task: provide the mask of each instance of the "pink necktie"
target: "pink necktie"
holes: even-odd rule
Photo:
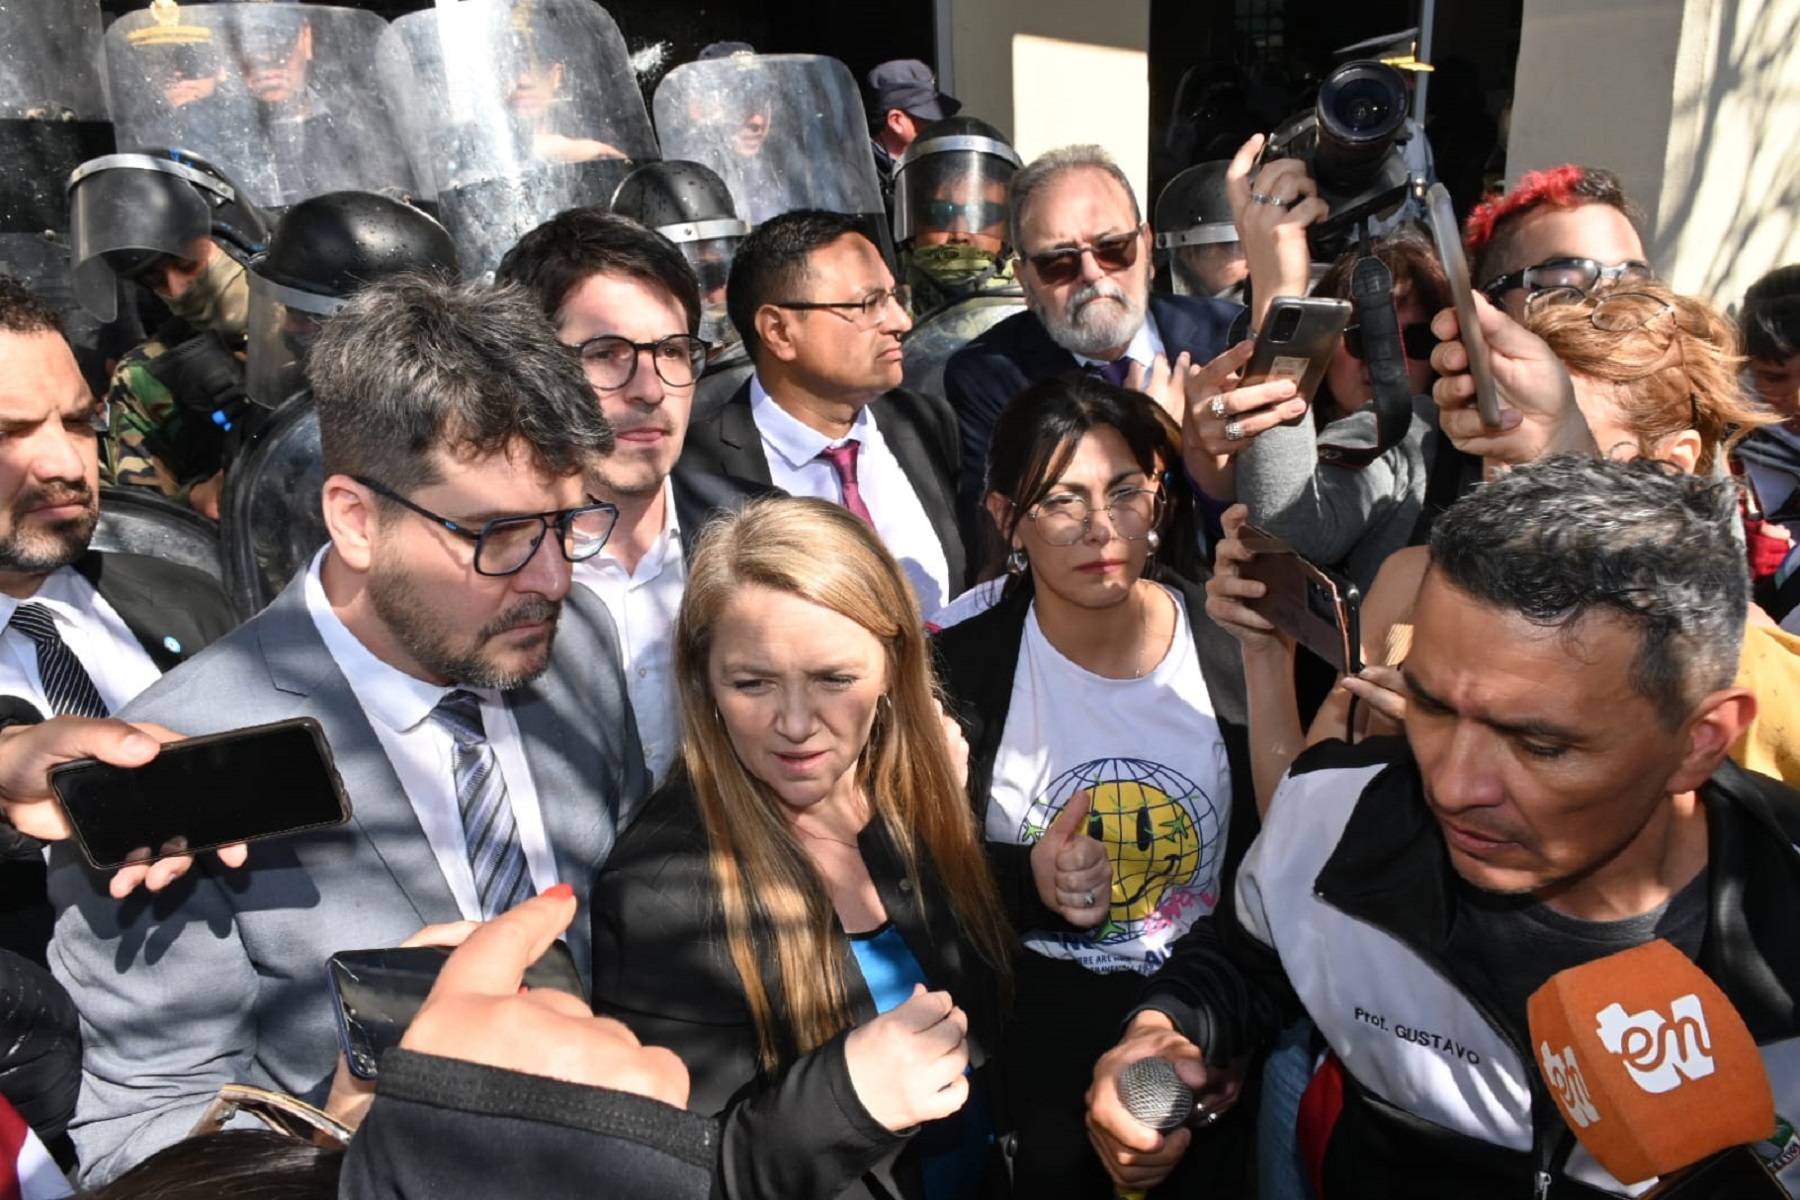
[[[860,444],[853,438],[838,446],[825,448],[817,457],[829,463],[837,475],[841,486],[843,506],[873,527],[874,522],[863,500],[858,481],[857,466]]]

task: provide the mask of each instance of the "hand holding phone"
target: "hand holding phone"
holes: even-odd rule
[[[1492,430],[1501,427],[1500,401],[1490,363],[1490,356],[1477,311],[1469,269],[1462,247],[1461,233],[1447,189],[1440,183],[1434,183],[1426,191],[1427,220],[1448,281],[1461,332],[1467,360],[1467,369],[1473,381],[1477,411],[1484,425]]]
[[[1478,296],[1475,301],[1502,404],[1499,427],[1491,427],[1469,403],[1474,394],[1460,319],[1452,309],[1438,312],[1431,326],[1441,342],[1432,353],[1432,366],[1441,376],[1433,386],[1433,398],[1438,408],[1439,430],[1462,452],[1505,465],[1517,465],[1556,453],[1598,454],[1594,438],[1575,400],[1573,384],[1567,370],[1546,342]]]
[[[1237,566],[1240,576],[1263,583],[1264,596],[1240,601],[1260,616],[1344,674],[1354,675],[1361,670],[1359,615],[1361,596],[1355,586],[1305,560],[1286,542],[1245,523],[1237,536],[1251,557]]]
[[[1276,296],[1271,302],[1248,363],[1243,369],[1241,387],[1251,387],[1278,379],[1292,382],[1299,397],[1309,403],[1319,387],[1353,311],[1349,301],[1319,297]],[[1305,412],[1281,423],[1292,426],[1305,419]]]
[[[118,765],[89,758],[50,767],[48,781],[87,860],[97,869],[110,869],[343,823],[350,817],[350,806],[318,722],[310,718],[297,719],[168,743],[152,758],[138,765]]]

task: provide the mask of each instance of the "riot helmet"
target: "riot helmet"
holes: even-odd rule
[[[974,237],[975,243],[997,255],[1004,253],[1007,222],[1007,192],[1013,174],[1023,165],[1021,158],[999,130],[975,117],[954,116],[929,126],[899,158],[895,176],[894,238],[903,246],[922,236],[942,235],[943,242]]]
[[[320,322],[365,285],[407,269],[460,274],[458,253],[448,231],[429,215],[404,202],[371,192],[335,192],[300,202],[285,213],[270,236],[267,250],[250,261],[250,296],[248,388],[252,401],[273,409],[301,386],[301,366]]]
[[[656,230],[678,246],[698,277],[702,302],[701,337],[718,348],[734,341],[737,336],[726,312],[726,286],[734,255],[751,226],[739,218],[729,188],[717,174],[703,164],[685,161],[662,161],[639,166],[621,184],[612,201],[611,210]]]
[[[111,320],[117,313],[117,276],[135,276],[164,260],[193,258],[195,242],[208,238],[240,265],[262,250],[268,234],[268,215],[248,199],[227,174],[200,157],[178,149],[157,149],[103,156],[80,165],[69,177],[74,292],[80,305],[102,320]]]
[[[1170,267],[1173,290],[1179,294],[1214,296],[1230,290],[1244,279],[1246,259],[1233,218],[1225,181],[1228,162],[1214,160],[1185,169],[1169,181],[1158,198],[1154,210],[1155,247]]]

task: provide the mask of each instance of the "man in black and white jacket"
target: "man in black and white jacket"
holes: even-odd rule
[[[1726,762],[1727,751],[1756,714],[1756,698],[1735,684],[1748,590],[1730,486],[1649,464],[1563,457],[1522,468],[1474,493],[1440,519],[1414,617],[1405,742],[1324,745],[1300,760],[1283,783],[1238,876],[1234,909],[1194,928],[1150,983],[1121,1043],[1099,1062],[1090,1096],[1090,1132],[1122,1187],[1145,1188],[1164,1175],[1193,1134],[1156,1135],[1124,1113],[1115,1084],[1126,1063],[1159,1054],[1196,1086],[1219,1064],[1259,1048],[1302,1010],[1314,1021],[1342,1079],[1342,1105],[1322,1125],[1322,1196],[1527,1196],[1544,1170],[1552,1197],[1628,1194],[1575,1143],[1540,1078],[1529,1044],[1526,999],[1554,973],[1660,937],[1676,945],[1721,986],[1759,1042],[1783,1117],[1800,1112],[1800,1024],[1790,1000],[1800,982],[1800,950],[1779,931],[1800,901],[1800,793]],[[1787,1165],[1782,1181],[1800,1194],[1800,1165]],[[1766,1159],[1793,1159],[1784,1146],[1760,1145]]]

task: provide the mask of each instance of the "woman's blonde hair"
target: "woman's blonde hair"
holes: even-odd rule
[[[747,771],[735,753],[713,699],[709,675],[713,631],[724,610],[744,588],[761,587],[798,597],[847,618],[870,632],[885,649],[887,688],[858,768],[871,804],[892,833],[919,897],[919,858],[929,857],[949,896],[958,924],[978,954],[1004,979],[1013,936],[1002,912],[971,807],[953,771],[918,605],[903,573],[868,525],[838,505],[815,499],[775,498],[754,501],[708,525],[693,556],[676,628],[675,655],[683,725],[683,753],[707,832],[712,871],[721,899],[728,950],[741,978],[758,1033],[760,1063],[769,1073],[853,1025],[834,908],[827,891],[769,788]],[[779,1029],[764,979],[765,961],[778,982],[788,1021]]]
[[[1703,299],[1676,294],[1661,283],[1616,284],[1570,302],[1535,305],[1527,312],[1526,328],[1544,339],[1572,373],[1611,385],[1611,393],[1642,454],[1651,458],[1668,437],[1691,428],[1699,434],[1702,448],[1696,472],[1709,472],[1719,456],[1750,430],[1777,418],[1746,398],[1737,378],[1743,365],[1736,326]]]

